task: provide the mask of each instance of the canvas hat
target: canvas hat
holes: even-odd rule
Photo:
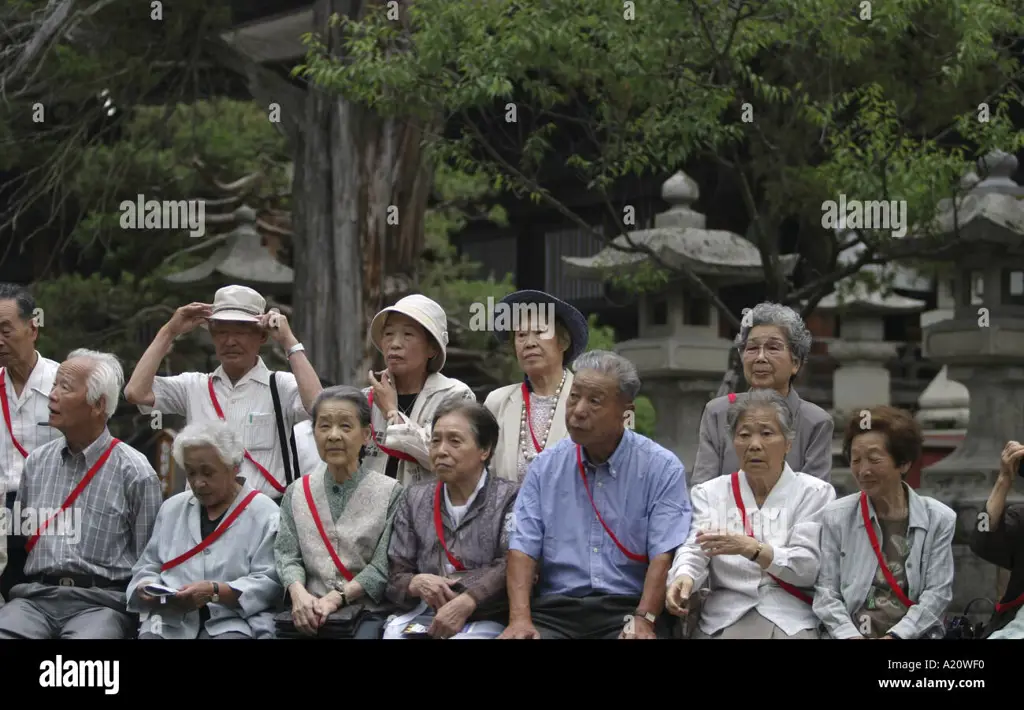
[[[381,340],[388,313],[399,313],[407,316],[421,325],[434,340],[440,349],[439,355],[428,361],[428,372],[438,372],[443,368],[446,358],[446,350],[449,340],[447,329],[447,316],[442,307],[434,301],[420,294],[414,294],[403,298],[393,305],[383,309],[374,316],[370,326],[370,339],[382,354]]]
[[[266,300],[256,291],[248,287],[236,285],[230,285],[217,290],[212,307],[212,313],[208,320],[252,322],[258,322],[266,309]]]
[[[565,354],[564,366],[568,367],[577,357],[583,353],[587,345],[589,337],[589,329],[587,320],[579,310],[567,303],[545,292],[533,290],[520,290],[503,298],[500,302],[509,304],[522,303],[554,304],[556,319],[560,320],[569,332],[571,343]],[[505,330],[496,330],[495,335],[498,340],[503,343],[509,339],[509,332]]]

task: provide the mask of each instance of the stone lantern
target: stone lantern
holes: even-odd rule
[[[168,282],[179,284],[194,284],[207,283],[214,288],[230,283],[251,287],[264,295],[272,294],[277,295],[290,293],[294,280],[294,273],[292,269],[276,260],[263,245],[261,236],[255,227],[256,211],[244,204],[234,211],[233,216],[238,226],[226,236],[224,245],[219,248],[204,262],[194,267],[165,277]]]
[[[733,343],[719,335],[719,313],[697,291],[677,278],[658,291],[638,294],[639,338],[617,344],[616,350],[635,364],[643,381],[642,394],[650,398],[656,412],[655,439],[678,456],[690,472],[697,452],[699,424],[704,407],[719,386]],[[628,247],[630,242],[650,248],[661,262],[671,267],[685,264],[715,292],[723,286],[762,281],[764,277],[759,250],[740,235],[726,231],[706,229],[706,217],[691,208],[700,194],[696,181],[679,171],[662,186],[662,198],[671,205],[669,210],[655,217],[654,228],[630,232],[628,241],[620,235],[612,244]],[[658,266],[647,254],[629,253],[608,246],[593,257],[562,257],[569,277],[607,281],[612,274],[623,275]],[[782,269],[787,276],[795,266],[796,255],[782,256]]]
[[[949,379],[962,384],[969,393],[970,410],[966,433],[961,444],[948,456],[922,470],[921,490],[956,509],[960,522],[954,551],[957,559],[955,599],[951,608],[961,608],[969,599],[997,595],[996,568],[973,555],[966,546],[966,535],[975,529],[998,472],[1000,454],[1007,440],[1024,440],[1024,200],[1024,189],[1010,179],[1017,166],[1016,158],[998,151],[978,162],[984,178],[960,200],[955,211],[949,199],[940,204],[935,224],[938,230],[963,246],[948,259],[955,264],[953,317],[930,324],[923,333],[924,355],[946,366]]]

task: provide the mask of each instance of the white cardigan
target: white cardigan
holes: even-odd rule
[[[523,400],[520,383],[493,390],[487,397],[484,404],[492,413],[499,423],[499,438],[492,461],[489,467],[498,477],[519,483],[518,468],[520,432],[522,418]],[[554,412],[550,431],[544,450],[551,448],[568,435],[565,422],[566,402],[574,379],[572,371],[567,371],[566,379]]]

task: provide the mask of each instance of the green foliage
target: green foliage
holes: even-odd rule
[[[449,116],[465,120],[461,129],[431,142],[429,155],[442,164],[484,177],[504,192],[554,205],[558,200],[544,188],[553,167],[570,169],[581,186],[600,193],[624,176],[666,175],[699,158],[717,163],[749,199],[744,206],[769,254],[783,222],[792,218],[802,225],[801,244],[825,243],[806,256],[810,273],[829,274],[835,267],[837,234],[821,225],[823,203],[845,194],[859,200],[907,200],[909,223],[922,226],[917,236],[936,237],[925,230],[939,200],[950,195],[974,158],[996,147],[1011,153],[1024,145],[1024,133],[1012,125],[1008,109],[1021,103],[1019,62],[1009,41],[1024,35],[1024,17],[1019,3],[1002,0],[912,0],[868,5],[837,0],[767,0],[757,3],[693,0],[689,3],[637,3],[632,21],[619,0],[553,0],[511,3],[416,0],[398,24],[387,17],[385,5],[358,21],[338,20],[345,40],[345,61],[330,57],[315,37],[299,73],[320,86],[369,104],[386,115]],[[893,242],[892,230],[861,230],[871,249],[883,253]],[[619,283],[635,289],[658,288],[665,278],[654,275]],[[786,287],[770,259],[764,264],[769,285]],[[494,130],[478,130],[469,120],[483,118]]]

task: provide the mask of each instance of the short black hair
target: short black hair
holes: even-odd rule
[[[456,397],[444,401],[437,409],[432,420],[432,429],[442,417],[452,414],[460,414],[465,417],[469,424],[477,446],[481,449],[489,449],[489,454],[484,464],[488,466],[494,453],[499,436],[499,425],[496,419],[489,409],[477,402]]]
[[[31,321],[34,316],[36,308],[36,302],[30,291],[25,287],[18,284],[4,282],[0,282],[0,301],[7,300],[13,300],[17,304],[19,316],[25,322]]]

